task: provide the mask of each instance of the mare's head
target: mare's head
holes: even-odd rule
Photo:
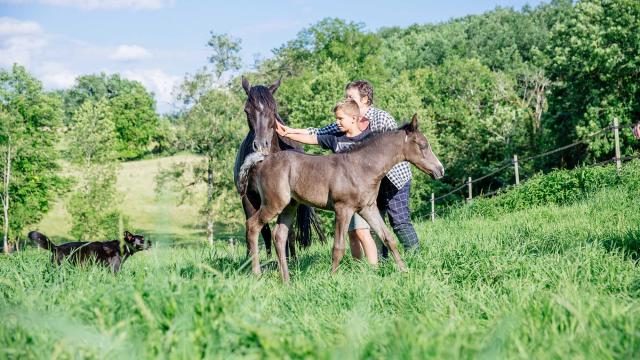
[[[433,152],[430,144],[428,140],[418,129],[418,123],[417,114],[414,114],[412,121],[401,128],[406,134],[403,150],[406,160],[417,166],[421,170],[436,179],[442,178],[444,175],[444,167]]]
[[[268,87],[261,85],[256,85],[252,87],[247,79],[242,77],[242,85],[248,97],[245,103],[244,110],[246,114],[249,128],[255,133],[254,141],[252,145],[254,151],[263,152],[267,152],[271,149],[275,134],[275,123],[277,121],[277,104],[273,96],[280,85],[280,80],[278,80],[272,85]]]

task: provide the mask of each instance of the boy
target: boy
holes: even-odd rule
[[[411,171],[407,162],[401,162],[392,168],[381,183],[377,203],[383,217],[388,216],[394,232],[406,250],[417,250],[419,246],[418,237],[411,222],[409,206],[409,197],[411,185]],[[375,133],[395,130],[397,126],[395,119],[387,112],[373,106],[374,94],[373,87],[367,80],[358,80],[347,84],[345,88],[346,98],[354,100],[359,105],[362,116],[368,119],[371,132]],[[319,135],[326,134],[335,134],[340,131],[334,123],[319,129],[313,128],[308,128],[306,133]],[[383,257],[387,256],[387,249],[383,246]]]
[[[335,153],[345,152],[355,144],[361,141],[371,133],[366,121],[362,121],[358,104],[354,100],[348,99],[337,104],[333,110],[336,120],[336,125],[340,132],[339,134],[331,135],[312,135],[308,134],[306,129],[293,129],[277,123],[277,130],[278,134],[298,142],[306,144],[319,145],[325,149],[329,149]],[[369,230],[370,228],[366,221],[356,213],[353,217],[348,229],[350,241],[351,252],[354,258],[361,259],[363,249],[369,263],[373,265],[377,265],[377,248]],[[366,127],[361,131],[360,127]]]

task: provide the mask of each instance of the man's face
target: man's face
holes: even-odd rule
[[[358,89],[356,88],[350,88],[346,90],[346,98],[354,100],[358,105],[361,110],[368,106],[367,101],[368,100],[366,96],[365,97],[361,97]],[[364,117],[364,114],[360,114],[363,115]]]

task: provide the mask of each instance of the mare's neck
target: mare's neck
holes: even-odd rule
[[[270,151],[272,153],[284,150],[293,149],[300,149],[303,147],[298,143],[293,141],[285,137],[282,137],[278,135],[276,130],[274,129],[271,143],[271,147]],[[276,111],[276,121],[283,125],[287,125],[281,119],[278,113]]]

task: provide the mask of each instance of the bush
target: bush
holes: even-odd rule
[[[620,177],[617,174],[615,165],[603,167],[584,167],[571,170],[555,170],[549,173],[536,175],[526,182],[517,187],[513,186],[508,188],[503,192],[491,198],[477,198],[472,203],[452,210],[448,216],[465,218],[475,216],[492,217],[537,206],[552,204],[559,205],[567,205],[583,199],[595,192],[608,187],[623,186],[630,192],[638,191],[640,187],[640,161],[635,161],[624,165]]]

